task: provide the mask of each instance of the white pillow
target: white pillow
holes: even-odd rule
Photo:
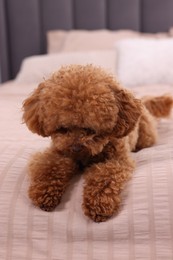
[[[108,72],[113,73],[115,73],[115,63],[116,65],[115,56],[115,51],[111,51],[110,50],[106,51],[102,51],[82,52],[74,52],[54,54],[34,56],[24,59],[20,70],[15,80],[18,83],[38,83],[49,77],[53,72],[59,69],[62,65],[77,64],[85,65],[86,64],[91,64],[105,68]]]
[[[77,51],[82,51],[105,50],[112,50],[114,47],[114,43],[121,39],[121,40],[124,39],[138,37],[140,36],[140,33],[135,31],[129,30],[117,30],[115,31],[104,29],[100,30],[69,30],[71,31],[58,30],[48,31],[47,36],[48,49],[47,50],[48,53],[66,52]]]
[[[173,84],[173,39],[130,39],[121,41],[116,45],[117,57],[117,74],[118,78],[122,84],[126,87],[130,87],[139,85],[164,84]]]
[[[144,38],[166,38],[170,36],[167,32],[163,33],[141,33],[136,31],[130,30],[116,30],[100,29],[98,30],[71,30],[67,31],[63,30],[52,30],[47,32],[47,47],[48,45],[47,52],[50,53],[64,52],[79,51],[83,51],[104,50],[113,49],[115,44],[120,40],[126,39],[137,38],[141,37]]]

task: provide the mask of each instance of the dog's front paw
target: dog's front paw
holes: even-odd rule
[[[110,218],[114,213],[118,211],[120,203],[120,199],[117,195],[115,198],[111,198],[113,197],[106,195],[105,193],[103,194],[99,194],[93,197],[91,196],[84,196],[83,206],[84,214],[92,219],[93,221],[98,222],[103,222]]]
[[[56,186],[49,186],[42,184],[36,185],[31,185],[29,189],[29,196],[32,201],[34,205],[45,211],[53,211],[60,202],[61,201],[62,193],[63,192],[58,191],[58,190]]]

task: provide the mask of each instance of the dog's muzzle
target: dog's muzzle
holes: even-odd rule
[[[79,144],[73,144],[75,145],[71,145],[73,146],[71,147],[73,152],[81,152],[83,150],[84,146],[85,145]]]

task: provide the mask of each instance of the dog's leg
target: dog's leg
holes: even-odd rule
[[[72,159],[64,157],[56,152],[51,148],[44,152],[35,154],[31,161],[29,165],[29,175],[31,183],[29,189],[29,196],[35,206],[37,206],[46,211],[52,211],[60,202],[63,194],[68,184],[70,179],[76,170],[76,166]]]
[[[140,119],[139,123],[138,134],[138,139],[136,145],[136,149],[134,150],[138,151],[144,148],[150,147],[156,143],[157,139],[157,123],[154,117],[145,109],[144,108],[144,112]]]
[[[84,191],[83,196],[83,208],[85,215],[89,216],[93,220],[96,222],[101,222],[105,221],[118,211],[120,204],[120,194],[126,182],[130,177],[133,171],[134,167],[134,162],[128,157],[123,157],[119,160],[112,160],[105,163],[101,163],[95,164],[86,170],[85,179]]]
[[[145,107],[143,109],[143,114],[140,119],[139,128],[139,137],[137,142],[136,149],[137,151],[143,148],[149,147],[156,143],[157,139],[157,132],[156,128],[157,124],[156,117],[157,119],[162,118],[166,118],[170,116],[172,110],[173,104],[173,97],[170,95],[161,95],[163,96],[153,97],[144,97],[143,96],[142,101]]]

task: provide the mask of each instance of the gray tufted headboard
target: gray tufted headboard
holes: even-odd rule
[[[67,30],[74,29],[100,29],[107,28],[112,30],[119,29],[131,29],[146,32],[150,32],[167,31],[173,24],[173,0],[0,0],[0,61],[2,82],[3,81],[14,78],[20,66],[22,59],[27,56],[45,53],[46,51],[46,31],[51,29],[63,29]]]

